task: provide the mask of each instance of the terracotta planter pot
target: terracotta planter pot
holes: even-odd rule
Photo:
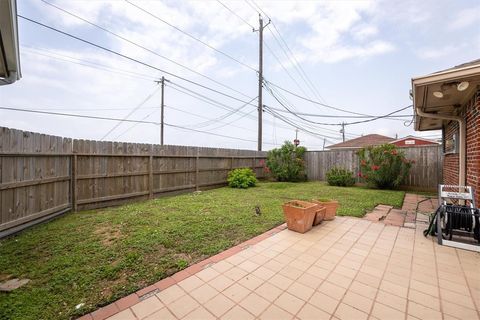
[[[316,212],[315,218],[313,224],[313,226],[315,226],[321,223],[324,219],[326,212],[326,207],[319,205]]]
[[[312,228],[316,213],[318,208],[318,204],[298,200],[294,200],[286,203],[282,205],[288,229],[294,231],[301,233],[304,233],[308,231]]]
[[[312,200],[312,202],[320,205],[326,208],[325,217],[324,215],[324,220],[332,220],[335,218],[337,209],[339,205],[337,201],[331,200],[333,201],[324,202],[316,200]]]

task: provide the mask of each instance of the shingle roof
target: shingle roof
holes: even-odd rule
[[[361,148],[372,145],[379,145],[388,143],[396,139],[389,137],[377,134],[370,134],[357,138],[353,139],[340,143],[328,146],[327,147],[328,149],[345,148]]]

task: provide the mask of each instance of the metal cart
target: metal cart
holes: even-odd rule
[[[480,226],[479,222],[480,218],[480,213],[475,204],[474,189],[469,186],[443,185],[439,185],[439,190],[438,194],[439,200],[439,207],[430,222],[429,228],[423,232],[426,237],[429,234],[433,236],[437,235],[438,244],[467,250],[480,252]],[[475,239],[472,242],[471,238]]]

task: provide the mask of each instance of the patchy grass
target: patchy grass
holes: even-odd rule
[[[119,207],[71,213],[48,223],[37,226],[11,238],[0,240],[0,278],[27,278],[32,280],[27,285],[10,293],[0,293],[0,319],[69,319],[94,310],[119,298],[168,276],[194,263],[246,240],[284,222],[280,204],[293,199],[308,200],[317,197],[326,197],[336,199],[340,202],[339,214],[359,217],[379,203],[401,207],[404,191],[371,190],[361,187],[331,187],[319,182],[301,183],[260,183],[258,187],[243,190],[239,189],[222,188],[195,194],[190,194],[130,204]],[[261,216],[255,216],[255,206],[261,207]],[[75,306],[81,303],[85,305],[77,310]]]

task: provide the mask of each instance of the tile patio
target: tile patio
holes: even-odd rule
[[[480,319],[480,254],[439,246],[431,239],[422,236],[423,225],[417,225],[416,229],[388,225],[355,218],[338,217],[333,221],[325,222],[303,235],[280,228],[258,238],[244,248],[230,249],[230,254],[218,256],[185,272],[129,296],[84,317],[86,319],[103,319],[109,316],[109,320],[153,319],[335,319]]]

